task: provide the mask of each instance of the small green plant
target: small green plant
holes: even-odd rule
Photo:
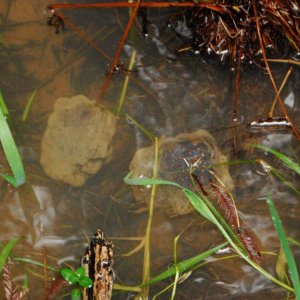
[[[74,271],[72,269],[68,268],[61,269],[60,272],[61,276],[71,285],[75,285],[77,286],[72,289],[71,295],[72,299],[73,300],[81,299],[81,293],[82,295],[80,288],[77,287],[78,285],[83,288],[89,288],[93,285],[93,281],[88,277],[85,275],[85,271],[83,267],[80,267]]]

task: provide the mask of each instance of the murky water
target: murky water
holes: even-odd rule
[[[118,119],[117,132],[113,141],[113,159],[106,165],[82,187],[76,188],[54,180],[46,176],[39,162],[42,135],[46,127],[48,118],[58,97],[71,97],[81,93],[92,99],[99,99],[100,88],[108,68],[109,60],[115,52],[128,16],[128,9],[70,10],[64,12],[68,19],[86,33],[107,56],[103,56],[75,34],[69,27],[57,35],[54,27],[46,26],[46,18],[43,12],[49,1],[40,0],[7,0],[0,3],[0,30],[1,34],[0,53],[0,88],[11,114],[13,132],[22,155],[26,169],[27,183],[16,190],[1,180],[0,216],[1,220],[0,239],[2,244],[16,236],[22,237],[12,254],[17,257],[26,257],[43,262],[43,250],[47,252],[49,265],[60,268],[66,264],[77,268],[89,239],[97,228],[101,228],[115,244],[115,282],[124,285],[138,285],[142,279],[143,250],[129,256],[123,256],[136,247],[146,230],[147,206],[135,202],[130,188],[124,184],[123,179],[129,171],[129,165],[136,150],[152,144],[148,137],[123,115]],[[233,139],[231,120],[233,93],[229,87],[232,83],[228,66],[217,63],[211,59],[185,53],[180,55],[174,54],[174,49],[183,45],[184,41],[175,31],[164,27],[164,22],[172,12],[154,9],[148,15],[152,22],[148,38],[142,37],[140,27],[135,26],[120,58],[126,67],[129,63],[133,50],[137,51],[136,61],[122,110],[158,137],[171,136],[204,128],[212,134],[223,154],[227,155],[229,160],[234,160]],[[235,185],[234,195],[243,223],[257,234],[262,250],[278,252],[279,246],[266,203],[266,195],[270,194],[275,202],[288,235],[299,241],[299,196],[272,176],[265,174],[258,165],[241,164],[229,168]],[[239,259],[214,261],[194,271],[177,289],[177,299],[283,299],[285,291],[273,284]],[[240,121],[238,128],[238,159],[263,158],[276,167],[292,182],[297,183],[297,178],[270,155],[262,152],[252,153],[247,145],[259,142],[291,155],[291,151],[299,155],[299,145],[289,131],[257,133],[251,133],[246,125],[251,121],[266,116],[275,95],[268,77],[260,70],[254,67],[245,69],[241,76],[238,117]],[[182,233],[178,246],[178,259],[182,260],[202,252],[222,242],[222,238],[213,226],[195,212],[182,216],[170,216],[167,211],[157,208],[154,212],[151,239],[151,276],[161,272],[173,263],[173,238]],[[29,279],[30,299],[42,299],[44,290],[43,269],[29,264],[17,264],[14,269],[16,280],[21,284],[25,274]],[[295,68],[282,94],[292,119],[297,124],[299,120],[300,72]],[[113,75],[108,91],[100,103],[115,112],[120,97],[124,79],[124,72]],[[22,123],[21,117],[28,98],[36,87],[38,92],[27,121]],[[275,274],[276,256],[263,255],[262,264],[270,273]],[[275,78],[279,85],[288,69],[286,65],[272,65]],[[171,279],[150,288],[150,298],[174,280]],[[112,299],[133,299],[133,293],[116,292]],[[162,295],[158,299],[170,299],[170,291]],[[294,252],[299,263],[299,248],[293,247]],[[7,166],[3,154],[0,163]]]

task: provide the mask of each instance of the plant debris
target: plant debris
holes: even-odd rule
[[[190,49],[197,53],[204,51],[217,54],[223,60],[224,56],[229,56],[231,63],[238,62],[240,56],[241,61],[245,61],[249,63],[255,63],[261,65],[261,56],[262,50],[260,45],[256,20],[258,19],[264,47],[279,57],[284,56],[288,50],[300,51],[300,15],[299,2],[294,0],[282,0],[278,1],[258,0],[255,1],[249,0],[224,1],[218,0],[211,2],[210,7],[195,7],[187,10],[184,14],[186,25],[192,32],[192,44],[184,49]]]

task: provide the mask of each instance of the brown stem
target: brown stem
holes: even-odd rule
[[[55,10],[55,14],[60,18],[62,19],[65,24],[66,24],[72,29],[85,41],[99,53],[105,58],[109,60],[111,59],[103,50],[98,47],[97,46],[88,36],[75,25],[67,19],[64,15],[57,11],[53,8]]]
[[[242,51],[241,44],[239,50],[238,62],[238,66],[236,75],[235,86],[235,90],[234,101],[232,118],[233,128],[233,134],[234,146],[235,156],[237,156],[238,151],[238,147],[237,134],[238,136],[237,127],[237,121],[238,101],[239,91],[240,77],[241,59]]]
[[[118,48],[111,65],[110,68],[109,72],[104,81],[100,90],[100,93],[99,98],[101,99],[107,89],[111,79],[113,72],[114,69],[117,64],[124,44],[127,38],[131,28],[136,15],[140,6],[142,0],[138,0],[135,4],[135,6],[132,12],[127,25],[122,36],[121,40],[120,40]]]
[[[210,4],[201,2],[200,3],[188,2],[143,2],[138,5],[141,7],[163,8],[168,7],[198,7],[207,8],[214,11],[221,13],[225,13],[225,12],[229,13],[225,5]],[[49,9],[61,9],[84,8],[127,8],[131,7],[134,8],[138,2],[106,2],[102,3],[95,3],[77,4],[73,3],[63,4],[54,4],[48,5]]]

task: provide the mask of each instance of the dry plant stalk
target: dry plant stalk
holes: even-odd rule
[[[46,300],[54,298],[62,289],[68,285],[67,281],[63,279],[60,275],[61,274],[57,274],[57,275],[53,280],[51,284],[51,286],[47,287],[44,294],[44,300]]]
[[[4,296],[3,300],[23,300],[27,299],[27,295],[29,291],[29,289],[23,289],[19,287],[16,287],[16,286],[12,278],[11,272],[11,268],[13,264],[11,260],[7,260],[9,261],[4,265],[3,270],[3,278],[2,282],[3,284]]]

